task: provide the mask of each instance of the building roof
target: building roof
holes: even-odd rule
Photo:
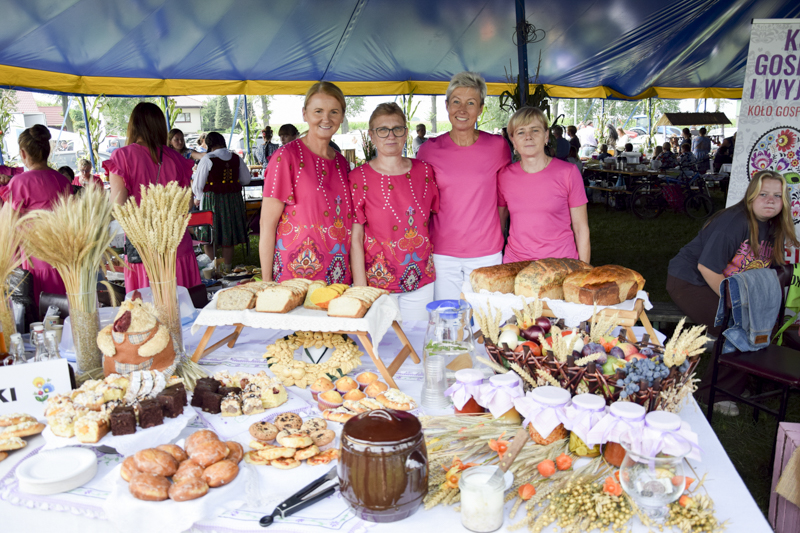
[[[17,91],[16,95],[17,99],[16,112],[26,114],[34,114],[41,113],[36,103],[35,98],[33,93],[22,91]]]
[[[181,109],[190,108],[201,108],[204,106],[203,102],[191,97],[187,96],[175,96],[170,98],[175,100],[175,104],[177,108],[183,108]]]
[[[669,125],[676,126],[688,126],[718,124],[721,125],[727,124],[731,124],[731,122],[724,113],[720,112],[692,113],[664,113],[655,126]]]
[[[46,125],[52,127],[60,128],[63,122],[62,106],[38,106],[39,111],[45,114]]]

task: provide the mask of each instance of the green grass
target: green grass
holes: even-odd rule
[[[693,220],[684,214],[666,212],[654,220],[640,220],[629,212],[608,209],[602,204],[590,204],[588,208],[592,247],[592,261],[594,265],[617,264],[633,268],[643,275],[652,301],[670,301],[665,288],[668,262],[683,246],[696,236],[705,222]],[[765,516],[768,509],[773,468],[770,459],[776,436],[776,423],[773,417],[762,414],[756,424],[753,420],[751,408],[740,404],[741,416],[733,418],[715,414],[712,426],[734,465]],[[251,236],[250,254],[245,256],[243,246],[237,246],[234,257],[234,264],[258,265],[258,237]],[[800,395],[795,394],[791,398],[786,420],[790,422],[800,422]],[[697,370],[697,375],[702,376],[711,356],[704,354]],[[713,191],[716,210],[724,207],[724,198],[719,191]],[[778,409],[778,400],[774,399],[767,406]],[[672,330],[664,330],[664,334],[671,335]],[[769,385],[765,383],[765,390],[769,390]]]

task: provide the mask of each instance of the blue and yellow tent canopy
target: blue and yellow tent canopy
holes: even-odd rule
[[[515,0],[4,0],[0,28],[0,86],[72,94],[144,95],[223,94],[303,94],[314,80],[332,80],[350,95],[401,94],[443,94],[452,75],[465,69],[483,73],[492,95],[509,89],[508,73],[518,74],[515,39]],[[546,34],[542,41],[526,45],[533,76],[541,52],[539,82],[546,84],[552,96],[567,98],[740,98],[752,19],[800,18],[799,0],[577,0],[545,1],[525,0],[527,20]]]

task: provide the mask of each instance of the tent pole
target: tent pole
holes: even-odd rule
[[[577,112],[578,106],[578,99],[574,99],[574,124],[577,128],[578,122],[578,118],[577,120],[578,114],[578,110]]]
[[[231,145],[236,123],[238,116],[238,111],[239,105],[241,98],[241,94],[237,97],[234,115],[231,130],[229,135],[228,150],[233,148]]]
[[[527,37],[524,0],[515,0],[516,10],[516,31],[518,58],[519,78],[519,108],[523,107],[527,105],[529,89],[528,82]]]
[[[249,115],[247,105],[247,99],[246,95],[243,95],[244,103],[244,115],[246,138],[246,143],[245,158],[249,157],[250,153],[250,138],[249,119]]]
[[[650,141],[652,141],[652,134],[653,136],[652,129],[652,98],[648,98],[648,134],[650,137]],[[648,143],[652,146],[652,142]]]
[[[168,104],[168,100],[166,96],[162,96],[164,107],[167,126],[168,131],[170,128],[170,117]]]
[[[92,141],[88,118],[88,113],[87,113],[85,97],[82,94],[81,99],[82,109],[83,113],[86,131],[88,142],[88,147],[90,158],[92,164],[92,168],[97,170],[94,154],[92,146]]]

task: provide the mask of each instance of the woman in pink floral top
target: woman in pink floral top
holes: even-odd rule
[[[402,157],[402,151],[407,139],[406,116],[396,103],[383,103],[376,108],[369,121],[369,133],[378,153],[370,162],[355,169],[349,175],[356,218],[353,227],[353,248],[351,252],[351,265],[355,285],[366,285],[382,288],[397,293],[403,320],[427,320],[426,305],[433,300],[433,282],[436,278],[432,255],[433,249],[429,236],[430,213],[438,211],[439,195],[432,166],[420,160]]]
[[[259,248],[263,279],[277,281],[294,278],[319,279],[330,283],[352,283],[352,277],[349,264],[350,233],[353,221],[352,201],[347,179],[349,164],[343,156],[330,147],[329,143],[343,121],[345,106],[344,96],[339,88],[328,82],[320,82],[313,85],[306,94],[303,116],[309,127],[307,135],[280,148],[271,157],[264,185],[261,218],[261,236]]]

